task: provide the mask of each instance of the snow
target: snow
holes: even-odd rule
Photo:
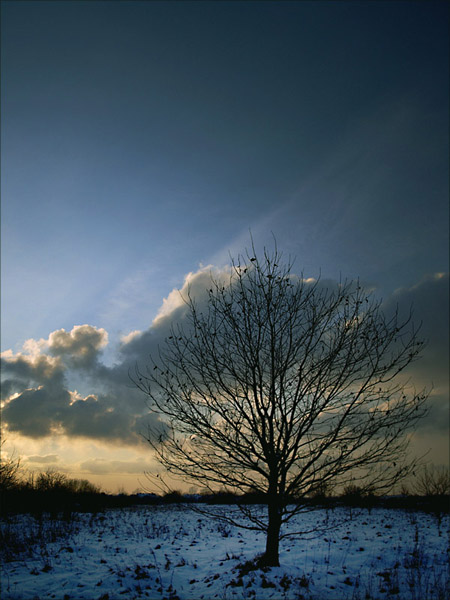
[[[1,520],[0,532],[3,542],[2,599],[110,600],[138,598],[180,600],[282,599],[361,600],[390,598],[418,600],[444,599],[450,596],[448,587],[449,517],[444,515],[440,521],[435,514],[397,509],[352,509],[341,507],[330,510],[320,509],[300,515],[286,526],[289,530],[304,529],[325,518],[336,526],[310,539],[286,538],[280,544],[280,568],[252,569],[249,561],[265,549],[263,533],[240,529],[197,513],[182,505],[143,506],[105,511],[97,514],[76,513],[67,521],[21,515]],[[227,515],[238,509],[233,506],[222,506]]]

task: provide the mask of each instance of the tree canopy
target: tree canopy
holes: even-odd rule
[[[278,542],[283,536],[281,527],[301,506],[300,500],[330,485],[358,484],[362,489],[388,489],[411,470],[413,464],[405,460],[408,437],[406,429],[414,425],[424,412],[425,393],[408,390],[398,375],[418,356],[423,344],[413,327],[410,315],[402,320],[397,311],[390,315],[383,314],[380,301],[365,291],[358,281],[327,282],[303,278],[292,273],[292,262],[284,263],[276,247],[272,253],[266,251],[260,260],[253,251],[231,263],[227,281],[212,278],[207,300],[204,306],[189,295],[185,299],[187,311],[185,322],[174,325],[164,344],[144,372],[137,367],[133,381],[148,395],[150,409],[158,413],[162,424],[160,429],[149,431],[148,439],[159,461],[169,474],[211,489],[221,487],[234,492],[258,491],[266,497],[268,508],[267,519],[253,518],[253,526],[267,531],[266,564],[278,564]]]

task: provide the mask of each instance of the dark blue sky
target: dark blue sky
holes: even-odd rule
[[[282,247],[293,253],[309,273],[359,275],[389,289],[412,284],[427,273],[447,269],[448,60],[447,3],[385,2],[46,2],[2,2],[2,150],[3,178],[2,187],[4,306],[11,324],[4,333],[7,348],[31,334],[42,335],[37,322],[50,329],[68,321],[100,320],[118,285],[145,272],[144,295],[147,308],[133,306],[124,328],[148,324],[163,296],[199,265],[243,249],[251,227],[258,243],[265,243],[272,229]],[[38,303],[39,319],[32,307]]]
[[[108,330],[110,363],[120,335],[148,328],[173,288],[182,287],[185,276],[208,264],[220,267],[249,244],[249,228],[259,249],[275,235],[280,249],[297,256],[296,267],[308,276],[359,276],[387,299],[398,289],[413,290],[448,270],[448,2],[180,2],[86,1],[44,2],[2,1],[2,350],[19,351],[26,339],[47,339],[52,331],[84,324]],[[436,303],[446,313],[448,298]]]

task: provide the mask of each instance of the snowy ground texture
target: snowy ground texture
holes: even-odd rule
[[[319,520],[340,521],[345,517],[346,522],[309,540],[287,539],[281,543],[280,567],[254,571],[249,562],[264,549],[264,536],[260,533],[238,529],[198,514],[182,504],[109,510],[96,515],[76,514],[69,520],[43,518],[39,521],[23,514],[0,522],[3,544],[2,599],[107,600],[145,598],[158,600],[269,599],[367,600],[388,598],[420,600],[446,599],[450,597],[449,582],[449,516],[439,521],[436,515],[393,509],[360,509],[336,508],[327,512],[323,509],[298,517],[297,525]],[[237,507],[225,506],[220,510],[235,511]]]

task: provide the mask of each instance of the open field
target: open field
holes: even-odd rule
[[[196,513],[186,505],[169,505],[109,510],[97,514],[77,513],[66,519],[52,519],[48,516],[36,519],[28,515],[12,516],[1,521],[1,535],[3,544],[2,599],[110,600],[138,598],[180,600],[282,599],[361,600],[389,598],[419,600],[445,599],[449,597],[449,518],[421,512],[381,508],[365,509],[335,508],[331,510],[319,509],[300,516],[288,526],[294,530],[318,522],[341,523],[311,539],[286,539],[281,542],[280,567],[263,570],[252,569],[251,559],[264,550],[264,537],[261,533],[239,529]],[[220,511],[237,511],[237,506],[222,506]]]

